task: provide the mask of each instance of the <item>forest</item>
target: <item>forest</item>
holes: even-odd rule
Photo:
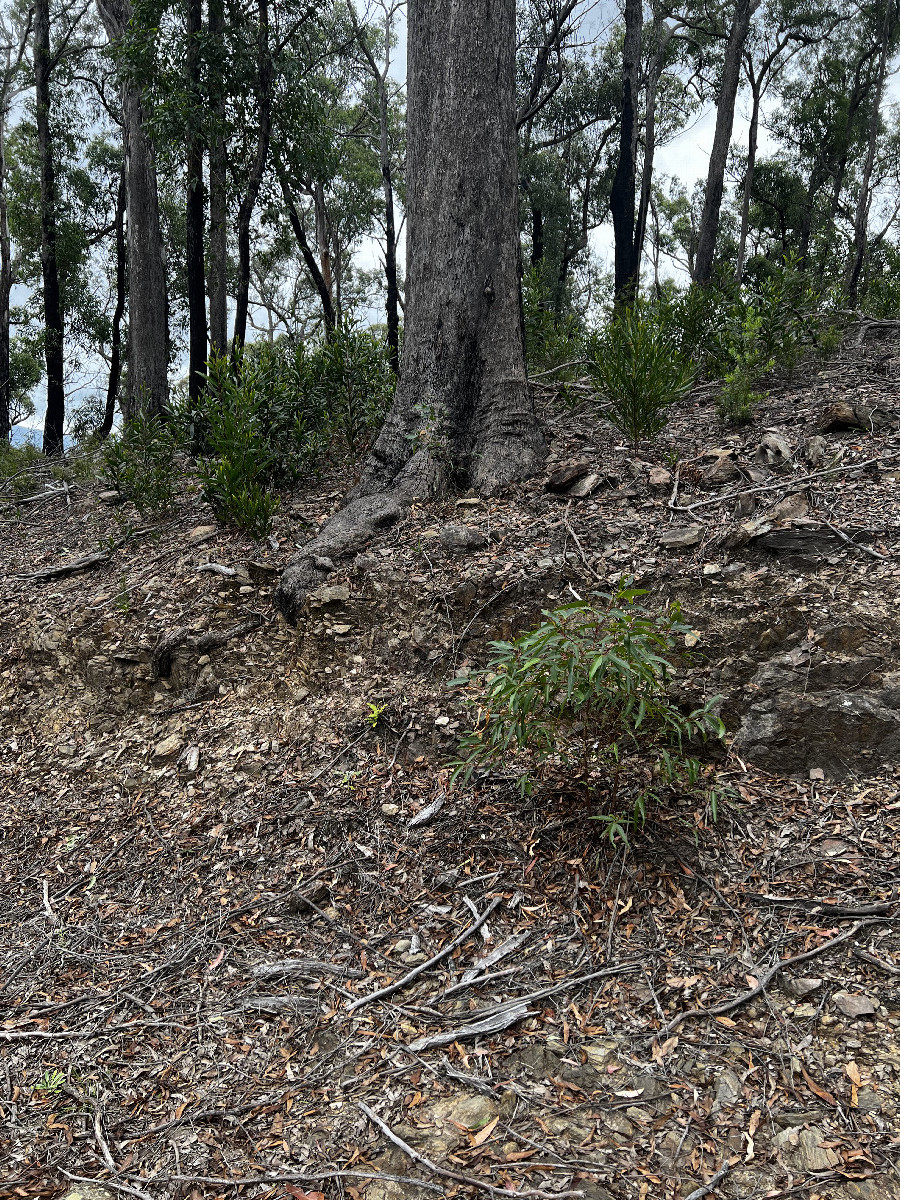
[[[893,0],[400,0],[7,0],[0,21],[0,987],[0,1200],[412,1200],[513,1196],[539,1200],[900,1200],[900,92],[900,6]]]

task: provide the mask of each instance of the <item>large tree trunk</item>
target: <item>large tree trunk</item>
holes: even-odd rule
[[[51,72],[49,0],[37,0],[34,12],[34,42],[35,108],[40,168],[41,249],[43,288],[45,355],[47,379],[43,450],[46,455],[62,454],[64,446],[65,397],[64,392],[64,331],[58,267],[56,213],[57,202],[53,152],[49,123],[50,113],[50,76]]]
[[[186,171],[186,266],[189,333],[189,359],[188,392],[192,408],[199,399],[203,387],[207,358],[207,334],[204,259],[204,233],[205,203],[203,173],[203,141],[196,125],[200,118],[201,95],[199,39],[202,27],[202,0],[187,0],[187,80],[191,103],[191,128],[188,135]]]
[[[642,0],[625,0],[625,31],[623,51],[623,81],[618,160],[610,195],[610,204],[614,233],[614,291],[616,304],[627,303],[635,294],[639,264],[635,260],[635,158],[637,131],[637,107],[640,71],[640,53],[643,12]]]
[[[211,353],[222,357],[227,351],[227,183],[226,179],[227,163],[224,128],[225,112],[225,92],[220,78],[213,85],[212,105],[215,123],[209,151],[209,250],[208,254],[209,336]],[[224,69],[224,14],[221,0],[210,0],[208,8],[208,23],[210,39],[216,55],[216,63]]]
[[[115,219],[116,268],[116,299],[112,322],[110,367],[104,417],[99,433],[101,438],[106,438],[112,430],[121,376],[121,328],[126,299],[126,265],[125,216],[127,200],[124,164],[120,178]]]
[[[454,5],[410,0],[408,19],[408,179],[407,304],[400,377],[392,409],[371,452],[354,498],[287,567],[277,596],[282,611],[295,620],[310,587],[322,577],[315,560],[353,552],[415,498],[430,498],[457,482],[487,495],[537,472],[546,450],[527,384],[520,299],[515,110],[515,0],[459,0]]]
[[[8,111],[5,104],[0,112],[0,449],[6,446],[10,439],[11,429],[10,350],[10,298],[12,286],[12,257],[8,218],[6,190],[7,169],[6,156],[6,143]]]
[[[128,369],[124,416],[129,419],[140,414],[157,415],[166,411],[168,383],[168,321],[165,262],[160,220],[155,157],[146,129],[140,94],[132,82],[122,82],[122,113],[126,171],[128,271]],[[110,42],[114,46],[124,34],[131,18],[130,0],[98,0],[98,10]]]
[[[379,82],[380,155],[380,162],[385,213],[385,264],[387,340],[389,360],[395,375],[399,373],[399,293],[397,269],[395,219],[392,168],[389,140],[388,102],[386,81],[382,78]],[[386,43],[390,38],[390,18],[386,24]]]
[[[268,0],[258,0],[257,84],[258,124],[256,153],[250,168],[246,189],[239,208],[237,223],[238,261],[238,279],[232,353],[237,356],[245,343],[249,301],[250,267],[250,226],[269,155],[271,127],[271,83],[272,73],[269,46],[269,15]]]
[[[752,18],[762,0],[735,0],[735,7],[726,46],[722,78],[718,98],[715,131],[709,164],[694,272],[694,282],[707,285],[711,278],[720,218],[725,172],[733,127],[735,107],[740,78],[741,58]]]

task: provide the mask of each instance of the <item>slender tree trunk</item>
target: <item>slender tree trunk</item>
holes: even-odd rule
[[[743,49],[749,30],[751,20],[762,0],[735,0],[735,7],[725,51],[724,65],[718,100],[715,130],[707,177],[694,272],[694,281],[700,284],[708,284],[711,278],[720,218],[726,163],[731,140]]]
[[[43,442],[43,450],[46,455],[62,454],[64,447],[65,398],[64,393],[64,329],[57,256],[56,187],[50,127],[50,76],[51,72],[49,0],[36,0],[34,18],[35,107],[40,168],[41,241],[45,352],[47,379],[47,395]]]
[[[245,343],[249,298],[250,268],[250,225],[268,159],[271,129],[271,64],[269,48],[269,13],[268,0],[258,0],[257,97],[259,122],[256,153],[251,167],[246,190],[240,205],[237,222],[238,260],[238,279],[232,353],[236,358]]]
[[[140,414],[159,415],[166,411],[168,386],[168,315],[165,260],[160,220],[157,180],[154,151],[147,132],[140,94],[132,82],[122,84],[122,112],[127,196],[128,356],[127,387],[123,415],[127,420]],[[98,0],[98,10],[110,42],[114,48],[124,34],[131,19],[130,0]]]
[[[614,291],[616,304],[626,303],[633,297],[637,283],[637,264],[635,260],[635,160],[637,129],[637,106],[640,71],[640,48],[643,16],[641,0],[625,0],[625,31],[623,53],[623,82],[619,153],[610,196],[610,206],[614,231]]]
[[[0,450],[9,443],[11,432],[10,345],[10,300],[12,285],[12,257],[8,218],[6,187],[7,172],[6,153],[6,143],[8,111],[4,98],[3,108],[0,112]]]
[[[392,408],[368,459],[356,495],[294,559],[282,578],[277,601],[288,619],[295,619],[311,585],[321,578],[317,557],[351,554],[380,527],[396,519],[414,498],[438,495],[455,482],[488,494],[539,471],[546,449],[527,385],[519,281],[518,183],[515,126],[515,0],[458,0],[452,5],[410,0],[408,18],[407,296],[400,376]]]
[[[331,294],[310,246],[298,211],[286,177],[282,174],[280,178],[280,185],[291,225],[303,258],[318,294],[322,306],[326,340],[330,340],[335,330],[335,315]]]
[[[189,331],[189,364],[188,387],[189,399],[193,407],[202,392],[207,359],[207,333],[204,268],[204,232],[205,204],[203,170],[203,141],[199,128],[201,106],[200,53],[199,39],[202,27],[202,0],[187,0],[187,79],[190,103],[186,172],[186,267]]]
[[[126,300],[126,259],[125,216],[127,201],[125,170],[123,165],[119,184],[115,220],[116,266],[116,299],[112,322],[110,367],[104,417],[99,433],[101,438],[106,438],[112,430],[121,376],[121,329]]]
[[[881,120],[880,112],[884,89],[889,39],[890,41],[892,2],[884,0],[884,15],[878,61],[868,130],[866,154],[855,215],[853,254],[847,280],[847,291],[850,307],[856,307],[860,278],[866,249],[868,221],[871,199],[871,181]]]
[[[752,93],[752,107],[748,139],[748,161],[743,183],[741,210],[741,223],[737,256],[735,267],[735,279],[738,284],[742,282],[749,225],[749,215],[758,143],[758,130],[761,94],[760,82],[755,78],[751,81]]]
[[[395,220],[392,169],[389,138],[389,121],[388,100],[386,80],[382,78],[379,82],[380,162],[385,213],[385,264],[387,340],[389,360],[395,375],[399,373],[399,292],[397,270]],[[390,20],[387,19],[385,35],[388,43],[390,36]]]
[[[655,149],[655,126],[657,91],[665,59],[665,55],[673,30],[663,25],[661,10],[657,9],[654,22],[654,41],[655,49],[648,68],[644,147],[641,180],[641,188],[637,221],[634,238],[634,259],[636,280],[639,276],[651,197]]]
[[[215,124],[209,151],[209,265],[208,272],[210,353],[221,356],[227,352],[227,182],[226,178],[227,164],[224,128],[225,114],[225,94],[219,74],[224,71],[224,18],[222,0],[210,0],[208,7],[208,23],[210,40],[215,52],[216,78],[213,82],[212,106]]]

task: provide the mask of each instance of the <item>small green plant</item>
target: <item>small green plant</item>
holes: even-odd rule
[[[387,707],[387,703],[383,704],[368,702],[369,713],[366,718],[367,722],[373,730],[377,727],[381,718]]]
[[[775,360],[768,352],[763,337],[764,317],[753,305],[748,305],[744,312],[738,332],[729,346],[731,366],[725,374],[723,386],[717,405],[717,410],[722,419],[735,423],[743,423],[752,420],[753,406],[764,399],[767,393],[756,390],[759,381],[774,368]]]
[[[590,372],[604,404],[604,416],[635,445],[642,439],[655,437],[667,424],[667,410],[686,396],[694,380],[694,368],[679,352],[673,339],[660,322],[644,306],[636,305],[619,313],[604,332],[589,343]]]
[[[676,608],[655,615],[640,602],[643,592],[623,586],[615,595],[605,594],[546,612],[542,625],[510,642],[493,642],[491,660],[485,669],[449,685],[467,689],[467,701],[477,714],[474,727],[460,742],[458,759],[452,764],[454,780],[469,781],[475,772],[508,765],[516,776],[523,795],[539,784],[579,791],[602,810],[592,816],[605,823],[609,839],[627,841],[629,830],[644,824],[649,804],[660,799],[660,789],[705,790],[706,799],[716,804],[716,789],[708,784],[704,766],[688,753],[688,742],[724,736],[724,726],[714,710],[717,697],[685,715],[668,697],[675,637],[687,631]]]
[[[40,1082],[36,1086],[35,1090],[41,1093],[46,1097],[59,1094],[65,1083],[65,1075],[58,1069],[45,1071]]]
[[[142,516],[160,516],[171,510],[174,504],[179,477],[177,466],[177,440],[173,428],[162,417],[138,415],[125,422],[120,432],[106,440],[100,454],[101,472],[106,481],[126,498],[133,501]]]

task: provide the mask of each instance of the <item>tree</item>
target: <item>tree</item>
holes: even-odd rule
[[[736,100],[739,86],[743,50],[749,31],[751,18],[763,0],[735,0],[729,27],[717,100],[715,128],[704,196],[694,274],[694,281],[706,285],[711,279],[723,197],[725,172],[733,127]]]
[[[625,23],[622,74],[622,98],[619,131],[619,153],[610,199],[610,205],[615,237],[614,261],[615,265],[614,291],[616,303],[627,303],[633,296],[637,285],[639,262],[634,238],[635,202],[635,165],[638,123],[637,112],[641,59],[640,51],[643,22],[643,0],[625,0]]]
[[[535,473],[545,456],[545,444],[527,385],[520,301],[515,118],[515,0],[465,0],[453,6],[410,0],[408,19],[407,301],[400,378],[391,410],[364,467],[362,479],[351,501],[291,563],[282,577],[277,599],[284,614],[294,620],[311,584],[322,577],[315,558],[347,553],[364,543],[380,525],[396,520],[411,499],[436,496],[453,484],[464,484],[485,495]]]
[[[155,155],[147,128],[145,111],[137,77],[128,64],[126,38],[130,31],[132,16],[130,0],[97,0],[98,10],[109,40],[110,48],[120,65],[123,142],[126,171],[128,285],[128,374],[124,415],[129,418],[139,413],[158,414],[166,410],[168,394],[168,313],[165,254],[161,229]]]
[[[207,333],[204,253],[205,199],[203,172],[204,141],[202,128],[201,65],[202,0],[187,0],[187,51],[186,55],[188,124],[186,174],[186,274],[189,330],[189,358],[188,391],[192,407],[197,404],[202,390],[207,360]]]

